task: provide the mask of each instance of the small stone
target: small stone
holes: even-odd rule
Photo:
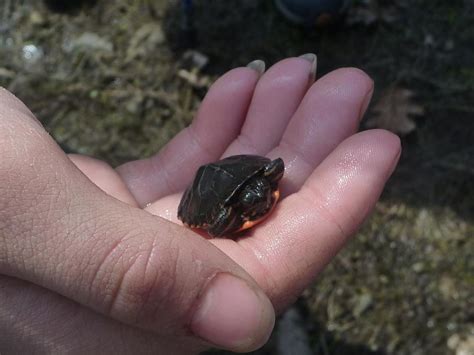
[[[424,269],[424,264],[422,262],[418,262],[414,264],[413,263],[412,269],[417,273],[419,273],[423,271]]]
[[[40,61],[43,57],[43,50],[39,47],[33,44],[28,44],[22,47],[22,56],[25,61],[29,64],[34,64]]]

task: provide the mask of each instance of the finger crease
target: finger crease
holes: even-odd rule
[[[341,237],[345,238],[348,234],[346,233],[345,229],[335,216],[333,214],[326,204],[319,204],[315,201],[325,201],[324,194],[320,190],[315,187],[310,188],[306,186],[305,189],[307,191],[300,190],[299,194],[301,198],[309,203],[315,207],[320,212],[319,214],[327,221],[335,226],[339,231],[341,233]]]
[[[94,289],[104,290],[107,291],[109,285],[103,285],[101,288],[100,283],[104,281],[99,276],[103,274],[108,275],[112,275],[106,272],[102,272],[103,269],[111,266],[110,262],[113,262],[110,260],[128,238],[130,238],[130,235],[126,235],[113,242],[108,251],[104,255],[99,263],[97,268],[93,273],[94,276],[92,280],[89,284],[89,295],[93,295]],[[106,298],[107,299],[109,295],[107,293],[101,298],[103,298],[105,302],[106,314],[110,314],[111,310],[112,310],[116,300],[117,290],[119,290],[121,286],[122,280],[119,280],[116,290],[111,293],[112,300],[107,304]],[[117,260],[121,259],[122,255],[117,255]],[[123,279],[126,276],[122,274],[121,278]],[[110,277],[108,282],[110,284]]]
[[[169,190],[169,191],[174,192],[178,191],[178,190],[175,186],[172,179],[171,179],[169,174],[168,169],[164,168],[164,165],[162,161],[162,154],[160,154],[158,159],[150,159],[151,162],[153,167],[153,170],[158,173],[157,175],[161,173],[163,179]],[[146,202],[150,202],[152,201],[148,201]]]
[[[198,147],[198,149],[207,155],[208,160],[213,159],[214,155],[204,144],[199,138],[199,136],[195,130],[192,125],[186,128],[186,130],[188,135],[194,144],[194,145]]]
[[[243,133],[241,133],[237,138],[236,140],[241,147],[246,147],[244,148],[248,149],[256,154],[259,152],[259,151],[256,146],[252,141],[250,137]]]
[[[305,154],[294,144],[283,139],[280,143],[280,147],[293,153],[296,157],[300,158],[302,162],[306,164],[311,170],[314,168],[314,162],[313,162],[307,158]]]
[[[253,263],[258,269],[257,275],[261,275],[255,279],[259,284],[266,292],[270,299],[276,298],[278,291],[277,292],[279,283],[277,279],[273,275],[272,269],[268,268],[267,264],[261,261],[261,255],[265,255],[267,252],[256,245],[252,245],[245,243],[237,243],[238,246],[245,250],[244,252],[253,257]]]

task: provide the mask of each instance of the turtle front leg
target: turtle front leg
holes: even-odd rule
[[[223,207],[218,214],[216,218],[214,223],[210,225],[207,231],[211,236],[216,237],[221,237],[227,234],[230,234],[239,230],[243,222],[242,217],[235,213],[232,207]]]

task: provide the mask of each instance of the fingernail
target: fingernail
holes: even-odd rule
[[[360,111],[359,114],[359,120],[363,120],[362,119],[366,112],[371,100],[371,99],[373,95],[374,87],[372,84],[372,86],[368,92],[366,94],[361,105]]]
[[[250,287],[248,283],[241,279],[229,274],[220,273],[211,281],[200,300],[191,322],[191,329],[195,334],[213,344],[226,349],[236,351],[252,351],[262,346],[268,339],[274,326],[275,318],[274,310],[270,301],[261,291]]]
[[[254,60],[247,65],[247,67],[252,69],[254,70],[261,76],[265,71],[266,66],[264,61],[260,60]]]
[[[398,138],[398,143],[399,147],[397,155],[396,154],[393,160],[391,168],[389,174],[389,176],[391,176],[395,170],[397,166],[401,156],[402,150],[401,146],[400,139],[397,135],[396,137]]]
[[[300,56],[300,58],[304,59],[310,62],[311,64],[310,77],[312,81],[314,81],[316,77],[317,65],[317,58],[316,54],[312,53],[307,53],[305,54]]]

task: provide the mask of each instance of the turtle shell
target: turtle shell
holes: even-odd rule
[[[232,199],[236,194],[248,180],[259,174],[263,174],[265,167],[272,162],[266,157],[251,155],[236,155],[200,167],[197,172],[193,183],[189,186],[185,192],[178,208],[178,216],[185,224],[195,227],[202,227],[213,221],[217,213],[222,206],[232,203]]]

